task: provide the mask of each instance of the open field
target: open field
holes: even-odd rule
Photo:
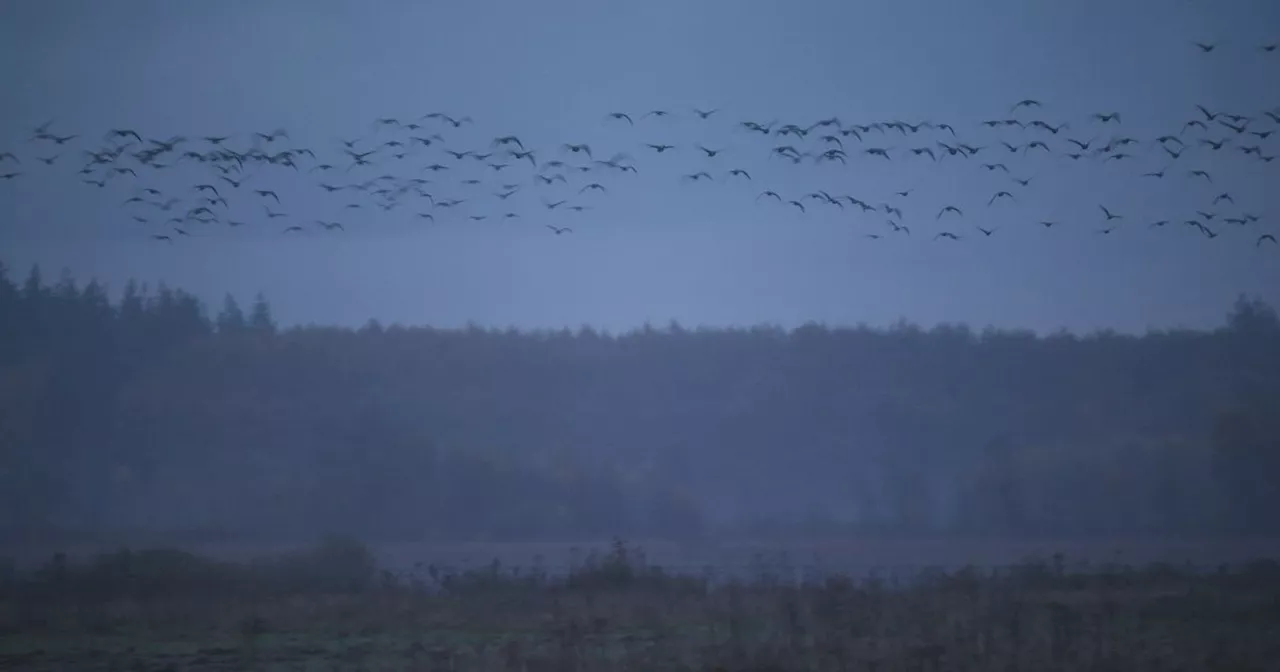
[[[172,551],[116,555],[85,565],[52,563],[7,583],[0,618],[0,670],[511,670],[743,670],[1275,670],[1280,656],[1280,567],[1268,560],[1210,573],[1191,573],[1170,565],[1116,566],[1076,572],[1061,562],[1015,564],[997,573],[976,569],[928,572],[909,582],[829,578],[798,585],[778,572],[764,571],[753,579],[713,585],[646,565],[634,548],[620,545],[586,557],[564,576],[497,565],[455,573],[424,566],[399,576],[375,568],[372,554],[351,546],[308,551],[250,565],[215,563]]]

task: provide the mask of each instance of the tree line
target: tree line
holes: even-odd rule
[[[1218,329],[1047,335],[953,325],[834,328],[813,324],[795,328],[688,329],[675,324],[614,335],[591,329],[540,331],[383,326],[278,328],[262,295],[245,310],[230,296],[216,313],[184,291],[129,282],[114,301],[102,283],[45,280],[37,266],[20,282],[0,267],[0,538],[97,537],[133,533],[274,539],[352,533],[371,540],[599,539],[744,534],[1057,535],[1262,535],[1280,532],[1280,491],[1270,483],[1280,471],[1280,322],[1270,305],[1241,297]]]

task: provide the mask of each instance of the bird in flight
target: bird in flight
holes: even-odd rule
[[[609,118],[617,120],[626,120],[629,124],[634,125],[632,118],[626,113],[618,112],[613,112],[609,114]]]
[[[1121,215],[1116,215],[1112,213],[1103,205],[1099,205],[1099,207],[1104,213],[1106,217],[1106,221],[1123,218]]]
[[[1258,239],[1255,245],[1256,247],[1260,247],[1265,242],[1269,242],[1276,245],[1277,241],[1276,238],[1271,234],[1262,234]]]
[[[546,227],[550,230],[556,235],[560,235],[568,232],[572,232],[572,228],[568,227],[558,227],[551,225],[547,224]]]

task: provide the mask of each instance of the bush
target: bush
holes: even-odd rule
[[[33,571],[15,574],[6,580],[0,577],[0,597],[17,598],[47,602],[103,603],[117,600],[204,599],[239,595],[280,596],[360,593],[373,587],[378,571],[373,554],[360,541],[336,538],[327,540],[311,548],[264,558],[245,564],[221,562],[176,549],[123,550],[98,555],[83,563],[73,563],[63,553],[56,554]]]

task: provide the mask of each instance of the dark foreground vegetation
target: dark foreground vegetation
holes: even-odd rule
[[[127,531],[274,540],[349,533],[373,540],[504,540],[692,537],[710,533],[959,535],[1012,537],[1275,536],[1280,530],[1280,487],[1280,323],[1270,306],[1241,298],[1219,330],[1044,335],[958,326],[870,328],[643,329],[625,334],[385,327],[278,329],[264,299],[244,311],[230,298],[214,316],[190,294],[129,284],[114,302],[100,283],[47,282],[36,268],[22,281],[0,273],[0,538],[17,541],[53,535],[114,540]]]
[[[514,672],[613,670],[837,671],[864,670],[1272,670],[1280,655],[1280,566],[1269,560],[1202,573],[1164,564],[1141,567],[1106,565],[1069,570],[1061,557],[993,570],[924,571],[908,580],[831,576],[804,585],[788,580],[786,568],[766,569],[748,580],[716,581],[714,576],[676,576],[647,564],[640,550],[618,542],[562,575],[498,564],[457,574],[428,565],[400,575],[380,570],[361,544],[336,539],[315,548],[244,564],[216,562],[178,551],[124,551],[77,563],[58,556],[35,570],[7,573],[0,588],[0,669],[47,670],[507,670]]]

